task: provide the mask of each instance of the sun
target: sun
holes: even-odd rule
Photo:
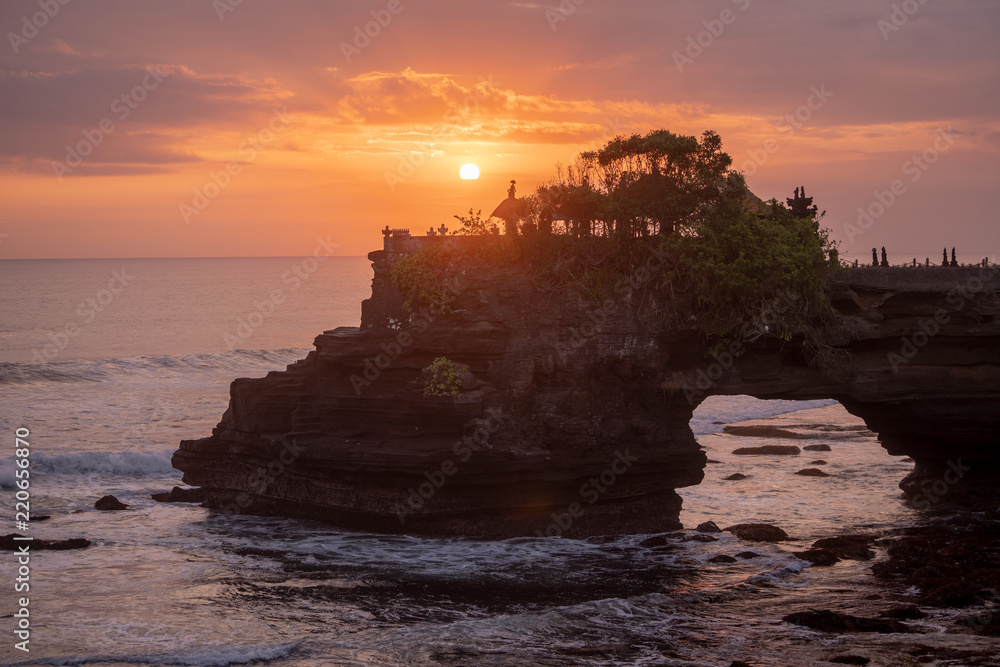
[[[470,163],[466,163],[460,169],[460,177],[464,180],[470,180],[479,179],[480,171],[477,165]]]

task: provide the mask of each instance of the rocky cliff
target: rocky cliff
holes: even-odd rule
[[[373,296],[363,304],[361,327],[324,331],[307,358],[264,378],[234,380],[229,408],[210,437],[182,442],[172,461],[187,483],[204,488],[207,506],[238,512],[299,516],[364,530],[491,537],[647,533],[677,528],[680,499],[674,489],[700,483],[705,459],[688,426],[694,408],[711,394],[747,394],[764,398],[835,398],[868,423],[891,453],[911,455],[918,464],[901,488],[918,498],[923,484],[960,475],[966,497],[977,503],[993,492],[1000,464],[1000,282],[992,269],[867,269],[841,272],[829,285],[837,314],[823,335],[831,363],[817,366],[805,340],[783,341],[769,333],[768,316],[780,323],[782,301],[759,321],[751,342],[708,356],[693,315],[663,295],[637,303],[633,289],[654,274],[662,258],[652,256],[603,302],[577,292],[547,289],[515,267],[468,273],[449,283],[449,312],[406,311],[388,276],[392,261],[428,240],[388,241],[386,250],[373,253]],[[459,363],[461,385],[455,395],[425,395],[425,369],[439,356]]]

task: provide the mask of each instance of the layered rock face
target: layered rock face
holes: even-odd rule
[[[851,355],[843,368],[823,373],[802,363],[800,351],[765,338],[711,389],[713,393],[748,394],[762,398],[806,399],[833,398],[864,420],[890,454],[911,456],[916,462],[914,471],[899,484],[918,508],[944,500],[989,505],[1000,497],[1000,268],[859,269],[840,272],[830,283],[832,300],[839,316],[824,334],[827,343]]]
[[[658,532],[679,527],[680,498],[673,489],[701,482],[705,458],[687,425],[695,406],[680,396],[666,396],[660,384],[673,356],[701,357],[701,347],[690,332],[670,333],[619,310],[597,311],[580,298],[540,289],[515,268],[462,277],[452,286],[451,313],[420,311],[408,316],[388,276],[393,253],[374,252],[373,298],[363,303],[361,328],[341,328],[321,334],[307,358],[262,379],[237,379],[231,387],[231,405],[210,438],[182,442],[172,461],[187,483],[204,488],[207,506],[242,512],[299,516],[364,530],[494,537]],[[469,367],[458,396],[425,396],[421,371],[440,356]]]
[[[867,422],[892,454],[910,454],[918,464],[901,486],[913,495],[945,476],[961,457],[962,483],[948,485],[981,494],[994,490],[1000,456],[1000,275],[985,269],[860,270],[844,272],[831,285],[838,316],[825,335],[828,344],[851,355],[835,372],[809,366],[800,341],[783,342],[766,334],[731,356],[707,356],[694,319],[675,303],[668,306],[612,298],[601,304],[566,291],[550,291],[513,268],[463,275],[451,286],[451,312],[406,312],[387,274],[396,254],[408,248],[388,246],[370,255],[375,272],[372,298],[364,302],[361,326],[324,332],[307,358],[260,379],[238,379],[232,385],[230,406],[210,437],[182,442],[172,461],[187,483],[204,489],[206,506],[237,512],[297,516],[362,530],[487,537],[648,533],[676,528],[681,503],[675,489],[701,482],[705,458],[687,425],[695,408],[709,394],[747,394],[765,398],[835,398]],[[457,396],[425,396],[423,370],[440,356],[467,367]]]

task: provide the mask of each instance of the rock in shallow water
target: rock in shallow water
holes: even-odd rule
[[[201,489],[195,488],[186,489],[176,486],[169,492],[159,493],[150,495],[152,499],[158,502],[171,503],[202,503],[205,497],[204,493]]]
[[[740,436],[772,438],[801,439],[809,436],[803,435],[773,426],[769,425],[747,425],[745,426],[727,426],[723,429],[725,433]]]
[[[30,542],[19,540],[13,538],[24,536],[14,533],[0,537],[0,550],[11,551],[16,551],[21,547],[29,545],[31,550],[69,550],[86,548],[91,545],[91,541],[83,538],[72,538],[64,540],[49,540],[34,538]]]
[[[705,543],[715,542],[719,539],[706,534],[697,534],[692,536],[684,538],[684,541],[693,541]]]
[[[697,531],[703,533],[721,533],[722,531],[716,523],[712,521],[707,521],[698,525],[696,528]]]
[[[883,618],[888,618],[898,620],[919,620],[927,617],[927,615],[914,605],[906,605],[908,606],[896,607],[880,612],[879,616]]]
[[[708,562],[713,563],[732,563],[737,562],[737,559],[731,556],[723,554],[719,554],[710,558]]]
[[[793,474],[804,476],[815,477],[829,477],[832,476],[819,469],[815,468],[807,468],[799,471]]]
[[[829,566],[839,562],[840,558],[832,552],[824,549],[809,549],[811,550],[793,552],[793,555],[800,559],[805,560],[815,566]]]
[[[874,541],[876,537],[862,534],[847,535],[820,539],[813,543],[812,548],[817,549],[825,549],[846,560],[870,560],[875,554],[869,547]]]
[[[807,627],[814,630],[833,633],[868,632],[888,634],[893,633],[910,633],[915,632],[912,628],[896,620],[859,617],[847,614],[843,614],[828,610],[811,611],[792,613],[782,618],[786,622]]]
[[[785,531],[778,527],[769,524],[759,523],[748,523],[734,525],[726,528],[723,530],[732,533],[741,539],[748,541],[767,542],[777,542],[789,539],[789,537]]]
[[[99,510],[108,511],[114,511],[127,510],[129,506],[119,501],[114,495],[106,495],[96,501],[94,507]]]
[[[788,445],[764,445],[766,446],[738,448],[732,452],[735,455],[780,455],[784,456],[791,455],[797,455],[801,453],[800,447]]]

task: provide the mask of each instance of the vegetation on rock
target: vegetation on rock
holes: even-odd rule
[[[426,378],[425,396],[453,396],[459,394],[462,382],[460,370],[458,364],[446,357],[438,357],[428,366],[424,369],[423,374]]]
[[[525,217],[507,226],[516,232],[459,249],[436,245],[399,259],[391,274],[411,310],[416,303],[448,311],[448,280],[467,270],[517,267],[543,290],[573,290],[602,305],[612,298],[640,316],[671,317],[694,324],[715,347],[768,335],[787,341],[796,336],[805,337],[807,353],[824,365],[837,365],[836,354],[821,342],[815,325],[833,313],[825,291],[827,273],[836,266],[836,249],[815,210],[793,211],[773,198],[765,203],[750,192],[742,175],[729,169],[732,161],[717,134],[706,131],[700,140],[657,130],[644,136],[618,137],[599,150],[582,153],[575,166],[555,181],[541,186],[524,204]],[[494,225],[470,209],[468,216],[454,216],[463,223],[461,233],[492,235]],[[681,302],[689,309],[679,313]]]

